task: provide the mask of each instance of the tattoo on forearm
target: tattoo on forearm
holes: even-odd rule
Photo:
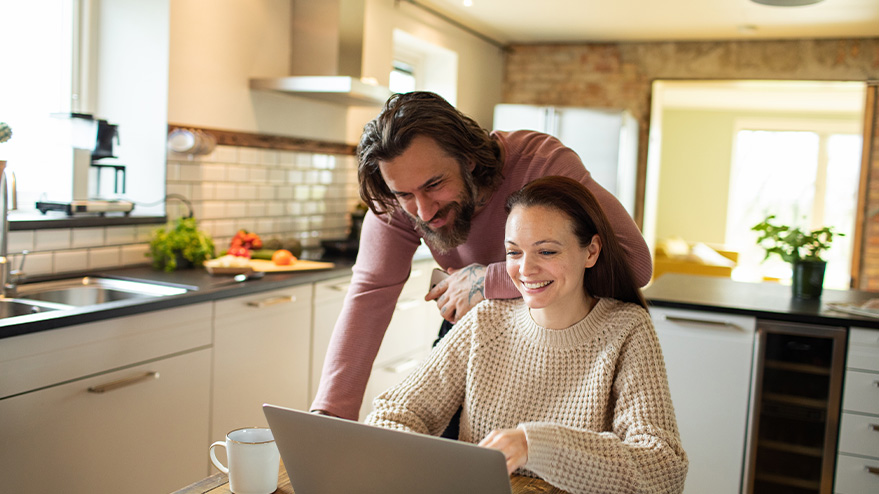
[[[484,299],[485,297],[484,291],[485,277],[485,268],[481,266],[469,266],[465,268],[468,278],[471,282],[471,287],[468,299],[468,302],[472,304],[474,296],[479,295]]]

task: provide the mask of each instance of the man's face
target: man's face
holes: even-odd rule
[[[435,249],[445,252],[464,243],[470,230],[470,223],[476,207],[476,190],[469,177],[462,177],[461,168],[456,160],[445,153],[433,139],[425,136],[417,136],[402,154],[396,158],[378,162],[383,179],[405,213],[413,219],[429,245]]]

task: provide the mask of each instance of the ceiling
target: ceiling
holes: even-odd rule
[[[879,36],[879,0],[827,0],[810,6],[780,7],[760,5],[748,0],[471,0],[472,6],[466,7],[463,0],[409,0],[414,4],[434,10],[502,44],[517,43],[578,42],[615,42],[784,39],[807,38],[850,38]]]

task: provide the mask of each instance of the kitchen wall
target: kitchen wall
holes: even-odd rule
[[[656,220],[656,240],[674,236],[715,245],[725,244],[728,197],[736,122],[740,119],[764,119],[819,120],[832,122],[860,124],[860,115],[833,113],[725,110],[665,109],[663,113],[661,144],[661,168],[657,209],[661,213]]]
[[[879,80],[879,38],[858,38],[854,39],[811,39],[762,41],[550,44],[515,45],[508,53],[504,70],[504,103],[512,103],[628,109],[640,121],[639,172],[638,197],[643,199],[646,173],[652,82],[661,79],[704,79],[708,80],[743,79],[768,80],[868,81]],[[879,214],[867,218],[867,229],[860,243],[863,275],[859,286],[879,290],[879,241],[875,232],[879,232]],[[871,211],[879,206],[879,153],[875,152],[871,167],[870,197],[863,211]],[[677,195],[678,205],[673,212],[657,211],[657,222],[694,201],[691,194]],[[866,149],[879,148],[876,128],[864,130],[868,136]],[[644,205],[639,200],[634,217],[639,224],[644,221]],[[710,241],[692,237],[691,241]]]
[[[364,124],[378,113],[378,108],[353,108],[265,91],[250,91],[249,78],[289,75],[291,0],[174,0],[170,6],[170,49],[168,103],[168,121],[179,126],[233,131],[270,136],[283,136],[333,143],[356,143]],[[308,246],[317,246],[322,238],[344,238],[348,225],[347,215],[357,201],[356,165],[351,152],[332,153],[226,145],[203,157],[169,154],[167,161],[167,192],[188,197],[201,227],[212,235],[221,249],[239,227],[270,236],[297,237]],[[459,54],[457,106],[489,128],[494,104],[500,101],[503,51],[408,4],[397,5],[393,0],[366,0],[364,72],[387,84],[391,65],[393,30],[399,29]],[[10,233],[10,248],[16,267],[22,250],[30,250],[25,271],[32,276],[145,264],[149,235],[155,225],[133,226],[15,231]],[[183,202],[168,200],[168,216],[173,218],[187,213]]]

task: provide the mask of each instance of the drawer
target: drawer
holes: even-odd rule
[[[848,349],[847,368],[870,370],[879,372],[879,330],[856,328],[850,328],[848,338]]]
[[[165,356],[211,345],[211,303],[203,303],[71,326],[4,339],[0,351],[0,398],[22,393]]]
[[[834,491],[838,494],[874,494],[879,492],[879,459],[868,459],[841,454],[837,456],[836,478]],[[872,471],[869,469],[876,469]]]
[[[843,410],[848,411],[875,414],[879,415],[879,373],[864,372],[849,370],[846,373],[843,398]]]
[[[872,416],[849,413],[843,413],[841,420],[838,452],[874,457],[879,458],[879,416]]]

